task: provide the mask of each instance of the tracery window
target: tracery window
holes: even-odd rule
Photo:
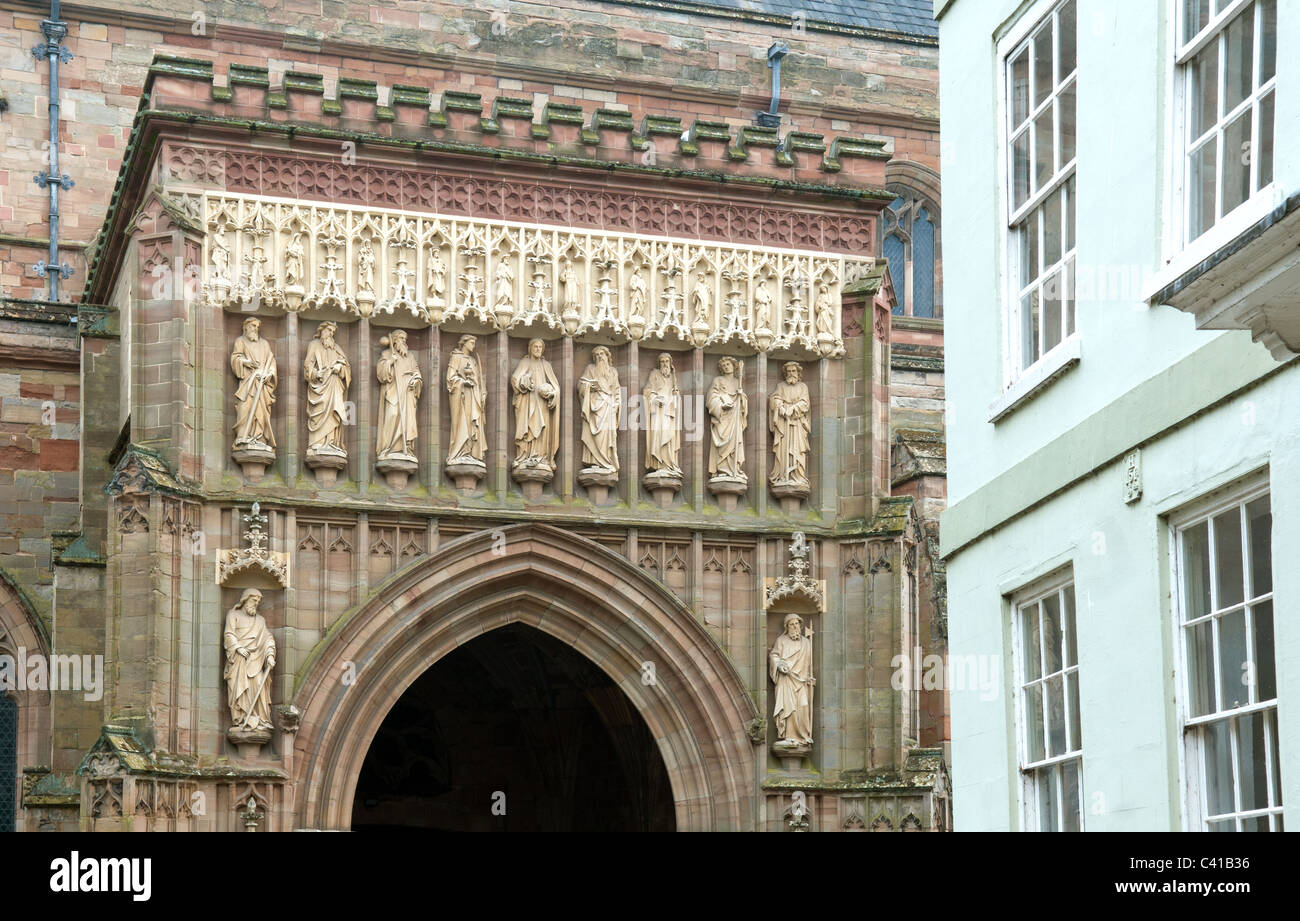
[[[941,316],[941,306],[938,295],[936,246],[938,217],[936,206],[925,197],[908,189],[892,187],[899,195],[882,214],[882,254],[888,261],[897,302],[893,310],[894,314],[929,318]]]

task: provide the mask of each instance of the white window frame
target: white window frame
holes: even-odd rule
[[[1166,41],[1167,45],[1165,77],[1171,90],[1166,118],[1165,184],[1168,191],[1164,202],[1163,267],[1144,285],[1143,298],[1147,299],[1234,239],[1265,216],[1281,202],[1282,192],[1276,178],[1277,114],[1278,76],[1276,70],[1270,81],[1253,91],[1250,97],[1233,110],[1238,113],[1248,107],[1258,108],[1258,99],[1272,90],[1275,98],[1274,123],[1275,162],[1273,179],[1253,192],[1244,202],[1217,220],[1211,228],[1194,240],[1188,240],[1190,201],[1187,158],[1187,79],[1185,65],[1211,41],[1217,42],[1227,24],[1255,0],[1234,0],[1220,13],[1213,16],[1205,28],[1193,42],[1184,45],[1181,39],[1184,13],[1182,0],[1168,0]],[[1221,159],[1216,158],[1216,210],[1222,201]],[[1252,119],[1252,150],[1258,150],[1259,121],[1257,114]],[[1252,189],[1258,177],[1258,158],[1252,157]],[[1218,68],[1219,94],[1221,99],[1225,75],[1222,67]],[[1260,17],[1256,13],[1256,51],[1259,45]],[[1259,55],[1253,52],[1252,65],[1258,74]],[[1233,118],[1226,116],[1219,125],[1231,122]],[[1284,15],[1279,3],[1278,16]]]
[[[1071,714],[1067,690],[1069,674],[1080,675],[1079,655],[1072,666],[1066,666],[1062,649],[1062,688],[1067,752],[1052,757],[1048,740],[1044,740],[1044,759],[1030,761],[1027,732],[1029,728],[1024,695],[1026,654],[1023,645],[1022,609],[1075,586],[1072,569],[1067,569],[1037,581],[1010,598],[1012,639],[1013,685],[1015,700],[1015,725],[1017,760],[1017,788],[1021,831],[1035,832],[1040,830],[1038,811],[1038,785],[1042,771],[1073,761],[1077,762],[1079,793],[1079,831],[1086,830],[1084,750],[1080,739],[1077,748],[1069,749]],[[1075,646],[1078,651],[1078,606],[1076,593],[1072,627],[1075,637]],[[1040,647],[1034,655],[1043,656],[1044,635],[1040,625],[1038,633]],[[1057,802],[1064,808],[1064,785],[1057,789]],[[1044,681],[1049,676],[1041,676],[1034,681]],[[1082,686],[1080,680],[1080,702]]]
[[[1182,532],[1232,509],[1241,507],[1263,496],[1270,496],[1270,515],[1273,507],[1268,473],[1255,474],[1237,485],[1220,489],[1191,506],[1168,517],[1172,597],[1173,601],[1171,623],[1174,634],[1175,683],[1179,729],[1179,760],[1183,792],[1183,828],[1187,831],[1206,831],[1206,760],[1200,727],[1243,715],[1273,713],[1273,726],[1277,725],[1278,697],[1195,717],[1190,714],[1191,702],[1190,675],[1184,615],[1185,591],[1182,580],[1186,568]],[[1263,809],[1242,811],[1235,809],[1241,798],[1234,768],[1234,812],[1215,815],[1215,821],[1276,815],[1280,821],[1284,815],[1285,801]],[[1274,601],[1275,591],[1244,599],[1240,606],[1246,607],[1246,638],[1248,661],[1255,662],[1254,635],[1249,609],[1265,600]],[[1211,550],[1210,570],[1211,588],[1211,611],[1195,621],[1216,621],[1222,614],[1215,606],[1217,599],[1217,570]],[[1277,751],[1279,770],[1282,762],[1281,740],[1264,720],[1265,744]],[[1271,800],[1275,788],[1281,796],[1280,778],[1274,778],[1272,761],[1266,761],[1266,786]],[[1252,564],[1247,532],[1242,528],[1242,568],[1248,573]],[[1215,697],[1221,685],[1221,667],[1215,641]],[[1236,732],[1229,732],[1233,766],[1238,762]],[[1273,604],[1274,631],[1276,631],[1277,605]],[[1274,673],[1277,680],[1277,655],[1274,649]],[[1251,691],[1252,698],[1258,695],[1256,684]],[[1270,560],[1270,573],[1276,574]],[[1213,633],[1218,634],[1217,622]]]
[[[1076,0],[1076,59],[1073,84],[1076,95],[1076,140],[1073,166],[1062,165],[1048,182],[1030,196],[1019,209],[1014,206],[1014,165],[1011,155],[1011,88],[1008,73],[1012,57],[1047,18],[1054,15],[1067,0],[1040,0],[1029,8],[997,43],[996,52],[997,79],[998,159],[1001,200],[999,204],[999,236],[1003,269],[1001,318],[1003,322],[1003,388],[1008,391],[1021,379],[1043,366],[1051,365],[1062,370],[1070,363],[1058,360],[1061,353],[1068,352],[1078,361],[1077,293],[1074,299],[1076,317],[1073,331],[1027,366],[1023,362],[1023,348],[1019,254],[1011,228],[1014,218],[1022,219],[1032,212],[1056,190],[1074,178],[1077,192],[1078,127],[1078,27],[1079,5]],[[1066,240],[1062,240],[1061,266],[1073,261],[1076,275],[1078,270],[1077,252],[1078,240],[1077,207],[1073,201],[1067,204],[1075,216],[1074,250],[1066,250]],[[1059,56],[1058,39],[1053,42],[1054,72]],[[1054,132],[1059,136],[1059,115],[1054,120]],[[1051,99],[1060,95],[1054,87]],[[1029,105],[1033,111],[1031,85]],[[1023,396],[1014,396],[1012,402],[1018,402]]]

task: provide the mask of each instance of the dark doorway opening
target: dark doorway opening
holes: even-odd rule
[[[353,830],[670,831],[675,829],[675,813],[667,771],[649,729],[629,699],[606,674],[569,645],[531,627],[515,624],[496,629],[462,646],[429,668],[402,696],[385,719],[368,752],[354,793]]]

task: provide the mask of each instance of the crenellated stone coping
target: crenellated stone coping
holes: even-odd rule
[[[580,105],[547,102],[539,112],[532,99],[502,95],[485,102],[480,93],[445,89],[435,109],[429,88],[398,83],[384,91],[373,81],[340,77],[333,99],[328,96],[322,75],[290,70],[274,86],[268,68],[232,63],[226,69],[226,86],[218,86],[212,61],[159,55],[152,64],[144,93],[152,106],[201,111],[221,116],[319,124],[344,130],[365,126],[366,132],[412,140],[427,139],[446,140],[544,155],[565,154],[612,163],[655,164],[744,175],[878,188],[884,185],[884,164],[891,156],[889,138],[838,136],[828,142],[822,134],[746,125],[734,130],[727,122],[697,117],[684,129],[681,118],[646,114],[638,121],[630,111],[601,107],[587,114]]]

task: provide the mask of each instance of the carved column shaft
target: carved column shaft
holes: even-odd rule
[[[756,405],[750,415],[750,424],[746,434],[747,452],[752,460],[750,482],[750,496],[760,517],[766,516],[768,505],[768,473],[771,451],[769,445],[768,426],[769,362],[761,355],[754,363],[756,367],[755,383]]]
[[[491,406],[489,429],[496,434],[492,440],[494,457],[490,459],[492,475],[491,487],[496,493],[499,501],[504,501],[509,485],[508,470],[515,451],[511,434],[514,421],[509,410],[511,400],[509,338],[505,330],[496,333],[496,354],[494,362],[485,362],[485,376],[489,367],[495,368],[491,380]]]
[[[378,388],[374,383],[374,369],[375,357],[373,348],[370,321],[363,317],[357,324],[357,339],[356,372],[352,378],[358,393],[367,396],[355,400],[357,429],[356,450],[356,473],[361,494],[365,493],[373,476],[374,452],[373,418],[375,413]]]
[[[710,437],[710,424],[707,409],[703,407],[699,397],[707,388],[704,372],[705,359],[704,352],[699,348],[692,350],[692,360],[690,386],[680,386],[683,398],[692,400],[692,423],[695,428],[695,440],[691,447],[693,457],[692,500],[696,514],[703,514],[705,495],[705,484],[709,477],[706,464],[707,447]]]
[[[284,396],[284,420],[282,470],[285,482],[290,485],[294,484],[298,476],[300,467],[300,446],[299,431],[304,422],[300,417],[300,392],[302,360],[299,343],[299,315],[290,311],[285,317],[285,365],[287,373],[287,385],[279,389]]]
[[[630,508],[635,508],[639,502],[641,473],[640,452],[648,423],[647,406],[640,404],[636,426],[632,424],[633,418],[630,410],[634,399],[638,401],[641,388],[641,373],[639,367],[639,344],[634,340],[628,343],[625,370],[623,377],[623,389],[628,398],[623,406],[622,429],[619,434],[622,439],[620,484]]]

